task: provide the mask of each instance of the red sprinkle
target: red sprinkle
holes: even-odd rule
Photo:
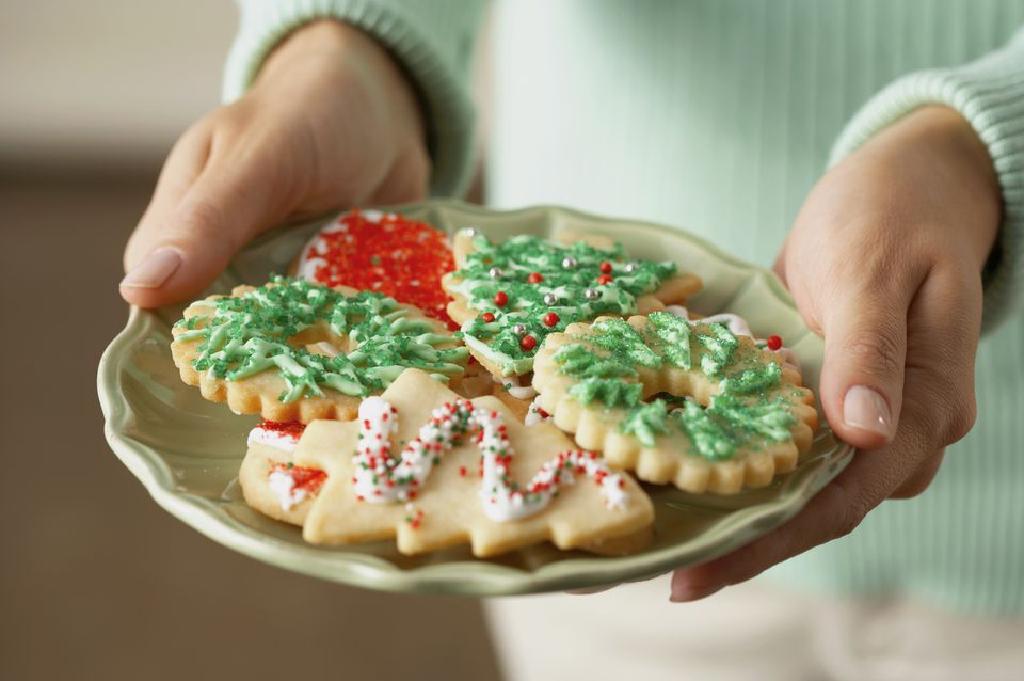
[[[544,279],[543,275],[539,272],[530,272],[527,279],[528,283],[535,284],[541,283]]]
[[[543,316],[542,321],[545,326],[549,327],[553,327],[561,320],[558,314],[554,312],[549,312]]]
[[[328,286],[346,285],[358,289],[379,292],[420,308],[424,313],[447,323],[452,331],[458,328],[446,313],[448,298],[441,286],[441,277],[454,269],[454,262],[444,233],[425,223],[409,219],[397,214],[385,214],[379,222],[371,222],[357,209],[341,216],[333,231],[318,236],[319,251],[308,252],[306,257],[315,257],[323,260],[314,273],[315,282]]]
[[[506,292],[502,290],[498,290],[494,297],[494,302],[497,306],[502,307],[508,303],[508,296]]]
[[[600,264],[600,271],[605,274],[610,274],[612,271],[612,267],[611,262],[605,261]]]
[[[597,281],[598,284],[605,285],[610,283],[613,281],[613,277],[609,274],[605,273],[598,276]]]
[[[307,493],[314,494],[318,491],[328,476],[325,471],[316,468],[292,465],[290,468],[287,464],[278,463],[273,466],[272,470],[285,472],[289,474],[293,481],[293,489],[298,489],[305,490]]]
[[[766,343],[769,350],[776,351],[782,348],[783,343],[781,337],[777,335],[771,335],[766,339]]]
[[[531,335],[524,335],[520,342],[521,348],[526,351],[529,351],[535,348],[537,344],[537,341],[535,337]]]
[[[297,421],[279,422],[265,420],[260,423],[259,427],[264,430],[269,431],[276,432],[288,437],[297,441],[305,429],[305,425]]]
[[[493,322],[495,319],[495,315],[490,312],[484,312],[481,316],[482,320],[487,323]]]

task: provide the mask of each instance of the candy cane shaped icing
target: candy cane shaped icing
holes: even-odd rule
[[[501,415],[495,410],[478,407],[468,400],[448,402],[432,411],[430,421],[419,428],[417,437],[405,445],[397,458],[389,457],[390,439],[397,427],[398,412],[386,401],[377,396],[364,399],[359,410],[360,435],[355,454],[353,482],[358,500],[376,503],[406,502],[414,499],[435,465],[445,453],[468,437],[474,437],[482,456],[482,479],[480,493],[484,511],[491,520],[502,522],[528,517],[545,508],[561,486],[573,483],[576,475],[586,475],[598,484],[609,508],[622,507],[625,503],[624,481],[620,474],[612,473],[596,453],[577,449],[565,450],[546,462],[525,486],[520,487],[510,479],[510,466],[514,453]]]

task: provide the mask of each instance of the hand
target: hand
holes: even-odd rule
[[[954,110],[932,106],[917,111],[883,131],[825,175],[811,191],[776,262],[776,270],[793,295],[807,325],[826,339],[819,397],[828,422],[840,438],[860,449],[844,472],[828,485],[790,522],[745,547],[699,566],[674,572],[671,599],[684,601],[700,599],[727,585],[739,583],[796,554],[851,532],[870,510],[888,498],[918,495],[929,485],[942,460],[944,447],[964,437],[975,421],[974,361],[981,320],[981,270],[990,251],[1001,216],[1001,195],[988,153],[969,125]]]
[[[128,243],[124,258],[127,274],[119,287],[124,300],[147,308],[195,296],[223,270],[236,252],[257,233],[283,221],[361,203],[398,203],[426,196],[429,167],[420,112],[412,88],[384,49],[362,32],[338,22],[322,21],[308,25],[288,38],[266,61],[253,87],[242,98],[205,116],[182,135],[165,162],[153,198]]]

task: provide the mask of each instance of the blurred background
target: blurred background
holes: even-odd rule
[[[123,245],[147,202],[163,158],[180,132],[219,101],[220,71],[237,22],[233,3],[197,0],[157,3],[127,0],[20,2],[0,0],[0,275],[0,372],[0,426],[4,465],[0,489],[0,679],[119,679],[422,678],[423,669],[448,668],[449,678],[491,679],[499,676],[478,603],[470,600],[389,596],[331,585],[265,566],[212,543],[158,508],[107,447],[95,391],[95,369],[101,351],[126,320],[127,308],[117,295]],[[392,654],[394,641],[401,641],[401,655]]]

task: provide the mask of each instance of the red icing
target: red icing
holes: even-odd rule
[[[273,471],[282,471],[288,473],[291,477],[293,481],[293,490],[303,490],[309,494],[316,494],[327,478],[326,472],[320,469],[315,468],[278,463],[273,466]]]
[[[453,330],[458,328],[446,314],[448,298],[441,286],[442,276],[454,269],[454,261],[444,233],[426,223],[414,221],[397,214],[385,214],[378,223],[367,221],[359,210],[353,210],[337,219],[343,229],[320,234],[318,240],[306,254],[307,258],[321,257],[325,262],[317,267],[314,276],[316,282],[329,286],[343,285],[383,293],[401,302],[417,306],[427,315],[443,321]]]
[[[298,441],[306,426],[298,421],[282,422],[276,422],[263,420],[258,427],[264,430],[279,433],[292,439]]]

